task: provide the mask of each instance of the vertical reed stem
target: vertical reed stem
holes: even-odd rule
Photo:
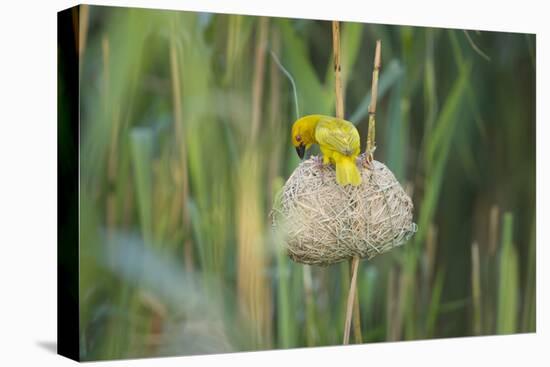
[[[270,67],[270,75],[269,124],[269,129],[271,136],[275,139],[271,149],[272,154],[269,160],[268,177],[268,191],[271,195],[271,201],[273,201],[275,193],[273,189],[273,183],[278,174],[280,166],[280,144],[275,144],[275,141],[279,143],[279,138],[282,138],[281,133],[282,130],[280,125],[281,117],[281,107],[280,76],[277,64],[272,60]],[[276,54],[280,54],[281,42],[280,35],[274,23],[271,28],[271,37],[270,41],[272,50]]]
[[[349,344],[349,339],[352,317],[354,309],[355,309],[354,335],[357,342],[362,343],[359,314],[359,302],[357,296],[357,275],[359,264],[359,257],[354,257],[351,261],[351,266],[352,276],[348,296],[344,332],[343,344]],[[344,119],[344,105],[343,84],[341,72],[340,27],[339,21],[333,21],[332,24],[333,46],[333,57],[335,78],[336,116],[337,118]]]
[[[381,41],[377,39],[375,51],[374,66],[372,77],[371,98],[371,102],[369,106],[369,118],[368,129],[367,144],[366,151],[368,160],[372,162],[374,151],[376,147],[375,142],[375,120],[377,97],[378,86],[378,82],[381,59]]]
[[[501,210],[498,205],[493,204],[490,209],[489,215],[488,240],[488,248],[485,257],[480,259],[484,262],[481,267],[484,271],[485,278],[482,277],[483,284],[482,293],[486,294],[483,313],[483,334],[492,333],[496,328],[496,312],[494,312],[497,308],[497,288],[492,285],[498,284],[498,263],[499,239],[501,231],[500,223],[501,215]]]
[[[189,212],[187,206],[189,198],[189,182],[187,164],[187,153],[186,148],[183,122],[182,99],[182,95],[179,70],[179,62],[177,54],[175,34],[172,34],[170,45],[170,60],[172,88],[172,95],[174,114],[174,123],[179,156],[177,159],[179,168],[177,173],[181,173],[182,181],[181,194],[182,224],[184,229],[185,237],[183,245],[184,259],[186,271],[194,271],[193,256],[193,247],[190,234],[191,230],[191,225]]]
[[[336,108],[336,117],[342,119],[344,118],[344,103],[342,82],[341,71],[341,61],[340,38],[340,26],[338,21],[333,21],[332,24],[333,46],[333,56],[335,79],[335,86]]]
[[[259,21],[259,31],[256,42],[254,75],[252,89],[252,97],[251,128],[251,135],[252,139],[256,138],[259,132],[262,111],[261,106],[263,90],[265,63],[265,48],[267,43],[268,33],[268,27],[269,23],[268,18],[262,17]]]
[[[498,205],[493,205],[490,210],[489,225],[489,256],[495,256],[497,251],[498,243],[499,223],[500,211]]]
[[[351,264],[352,277],[351,279],[350,286],[347,303],[345,324],[344,333],[343,344],[349,344],[349,340],[354,301],[357,291],[356,292],[357,284],[357,276],[359,264],[359,257],[356,256],[352,259]]]
[[[481,300],[481,293],[480,270],[480,264],[479,247],[476,241],[472,245],[471,262],[472,260],[472,273],[471,277],[472,285],[472,291],[474,318],[473,316],[474,326],[474,331],[475,335],[481,335],[482,331],[482,324],[481,311],[482,307]]]
[[[381,50],[381,41],[377,39],[375,53],[373,74],[371,92],[371,102],[369,106],[369,120],[367,142],[366,152],[368,162],[373,161],[373,154],[375,147],[375,120],[377,97],[379,72],[380,68]],[[339,83],[341,69],[340,67],[339,26],[333,22],[333,41],[339,43],[334,45],[335,59],[335,65],[337,106],[337,117],[343,118],[343,102],[341,88],[341,80]],[[352,278],[350,286],[350,291],[348,297],[348,303],[344,334],[344,344],[349,344],[349,336],[354,300],[356,293],[356,285],[359,257],[354,257],[351,264],[352,272]],[[338,116],[339,111],[342,116]],[[358,303],[356,309],[359,310]],[[341,106],[339,110],[339,105]],[[360,331],[360,323],[359,328]]]

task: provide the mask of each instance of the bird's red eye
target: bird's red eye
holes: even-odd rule
[[[302,139],[300,135],[297,135],[296,137],[296,141],[299,142],[301,142]]]

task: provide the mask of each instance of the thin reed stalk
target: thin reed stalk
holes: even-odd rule
[[[493,204],[490,209],[489,213],[488,234],[488,246],[487,253],[483,260],[485,277],[482,278],[484,287],[482,291],[487,296],[483,305],[484,309],[484,333],[493,333],[496,329],[497,318],[496,317],[497,300],[498,294],[496,284],[498,284],[498,258],[497,254],[499,250],[499,241],[501,230],[501,210],[498,205]]]
[[[251,137],[253,140],[257,138],[259,132],[262,113],[262,102],[264,78],[264,74],[266,59],[266,47],[268,35],[269,19],[266,17],[261,17],[259,23],[259,31],[256,42],[254,74],[253,78],[252,93],[251,130]]]
[[[332,24],[333,50],[333,57],[335,80],[336,117],[343,119],[344,117],[344,105],[343,86],[341,66],[341,57],[340,34],[340,25],[338,21],[333,21]]]
[[[271,290],[269,280],[264,270],[268,266],[266,249],[264,245],[263,235],[264,231],[263,209],[259,199],[261,190],[260,177],[260,164],[258,155],[251,151],[246,151],[242,159],[238,174],[239,182],[237,194],[236,217],[237,229],[237,294],[239,301],[239,306],[243,319],[248,321],[248,327],[251,337],[249,341],[252,348],[265,348],[271,346],[271,329],[272,325],[271,306]]]
[[[282,114],[280,106],[281,106],[281,81],[280,72],[278,66],[272,58],[270,65],[270,71],[269,75],[270,81],[269,116],[269,127],[272,138],[273,136],[271,150],[272,154],[269,158],[268,179],[268,188],[271,195],[271,202],[273,202],[275,192],[273,189],[273,182],[277,176],[281,165],[280,162],[280,154],[281,148],[280,144],[276,144],[281,136],[282,128],[280,124]],[[280,53],[281,45],[281,41],[279,32],[275,25],[272,23],[271,32],[271,45],[272,51],[276,54]]]
[[[189,195],[189,183],[187,163],[187,155],[183,122],[182,99],[182,95],[180,81],[178,53],[177,55],[175,34],[172,34],[170,45],[170,57],[171,73],[172,95],[175,131],[177,144],[178,156],[176,159],[176,176],[181,178],[181,188],[179,188],[181,200],[181,217],[184,233],[184,241],[183,245],[184,259],[186,270],[193,271],[194,267],[193,258],[193,245],[191,241],[191,225],[188,207]]]
[[[497,205],[493,205],[490,210],[489,227],[489,255],[493,256],[497,253],[498,243],[499,224],[500,212],[499,208]]]
[[[268,187],[270,195],[270,202],[274,202],[276,194],[282,187],[284,182],[279,175],[281,165],[280,154],[281,151],[280,144],[274,144],[281,138],[282,130],[281,122],[283,113],[281,109],[281,77],[279,67],[273,58],[271,59],[269,76],[270,86],[269,111],[269,128],[273,143],[270,148],[272,153],[269,158],[268,177]],[[276,261],[278,278],[277,287],[277,326],[278,348],[290,348],[293,344],[294,324],[291,317],[291,313],[292,307],[290,294],[291,290],[290,283],[290,269],[286,255],[280,250],[276,256]],[[272,22],[270,29],[271,31],[270,40],[272,52],[279,55],[281,47],[281,40],[279,31],[276,23]]]
[[[373,154],[376,147],[375,140],[375,119],[377,99],[378,89],[378,84],[379,74],[381,59],[381,41],[377,39],[375,51],[374,66],[372,75],[371,100],[369,107],[369,115],[368,130],[366,152],[369,160],[373,160]]]
[[[498,274],[499,278],[498,283],[498,298],[497,311],[496,334],[509,334],[517,332],[518,310],[518,298],[519,275],[518,254],[513,241],[514,229],[514,218],[512,212],[506,212],[503,216],[501,247],[500,254]]]
[[[359,258],[355,256],[351,262],[351,268],[352,276],[349,289],[347,305],[346,310],[346,314],[344,330],[343,344],[349,344],[350,331],[351,327],[351,321],[353,312],[354,300],[356,296],[357,290],[357,276],[359,264]]]
[[[479,247],[476,241],[472,245],[471,257],[472,267],[472,273],[471,277],[472,287],[473,309],[474,314],[473,321],[473,326],[475,335],[480,335],[482,332],[482,315],[481,292],[480,269],[480,264]]]
[[[356,319],[354,326],[354,335],[356,340],[361,344],[362,339],[360,327],[359,310],[359,303],[357,295],[357,273],[359,265],[359,257],[354,257],[351,261],[350,267],[351,269],[352,275],[348,297],[348,301],[346,309],[346,314],[344,328],[343,344],[349,344],[349,338],[354,307],[357,312]],[[343,86],[341,64],[340,26],[339,21],[333,21],[332,24],[333,48],[333,56],[335,80],[336,114],[336,118],[344,119],[344,105]]]
[[[426,258],[426,283],[431,284],[435,268],[435,262],[437,250],[437,232],[438,234],[437,228],[433,222],[429,225],[428,233],[426,239],[425,260]]]
[[[265,227],[262,202],[263,165],[260,164],[260,146],[251,144],[250,148],[244,151],[238,171],[238,185],[236,210],[238,251],[237,258],[237,294],[239,299],[241,314],[250,321],[251,345],[256,348],[266,348],[272,345],[271,289],[269,279],[264,270],[268,265],[269,257],[263,236]],[[269,33],[269,23],[267,18],[260,18],[258,23],[259,31],[256,41],[253,78],[252,79],[252,108],[251,112],[252,124],[250,135],[253,142],[257,140],[261,128],[269,126],[260,126],[264,85],[265,55],[265,49]]]
[[[102,52],[103,73],[102,96],[103,98],[102,103],[104,110],[105,116],[107,113],[107,109],[109,105],[107,101],[110,101],[110,89],[111,91],[110,84],[110,48],[109,41],[105,33],[102,38],[102,44],[101,42]]]
[[[117,211],[116,190],[117,184],[118,162],[118,145],[120,125],[119,109],[116,105],[112,110],[112,116],[110,117],[112,121],[112,128],[110,145],[108,151],[107,173],[108,187],[107,201],[106,205],[107,209],[106,218],[107,225],[109,229],[114,229],[117,224]]]
[[[114,191],[116,187],[117,159],[118,116],[113,115],[113,110],[109,99],[106,98],[102,100],[103,113],[104,113],[103,119],[111,120],[111,125],[110,143],[108,148],[107,167],[107,175],[108,189],[106,203],[106,222],[108,230],[113,230],[116,225],[116,196]],[[103,35],[102,42],[103,79],[103,87],[106,94],[110,88],[110,48],[109,40],[106,35]],[[85,12],[81,11],[81,17]],[[80,44],[82,46],[82,39]]]
[[[373,154],[375,147],[375,120],[378,86],[378,80],[380,64],[381,43],[379,39],[376,44],[373,75],[371,91],[371,103],[369,106],[369,121],[366,152],[369,161],[373,160]],[[358,257],[354,257],[351,262],[352,278],[350,288],[344,333],[344,344],[349,344],[349,331],[352,315],[352,307],[351,305],[355,303],[356,283],[359,259]],[[339,58],[335,57],[335,67],[336,77],[338,81],[340,69],[336,62]],[[355,329],[360,331],[360,322],[358,318],[357,319],[358,326]],[[340,29],[333,24],[333,31]],[[336,82],[336,90],[338,96],[338,82]],[[338,40],[340,38],[333,36],[333,40]],[[341,111],[343,115],[343,101],[341,101],[342,107]],[[339,47],[333,49],[339,52]],[[357,304],[356,309],[359,310],[359,305]],[[360,339],[360,334],[356,336]]]
[[[423,257],[418,260],[422,260],[421,285],[420,293],[421,295],[420,300],[422,308],[428,310],[435,300],[434,297],[434,278],[437,241],[437,228],[433,222],[429,226]],[[429,333],[430,317],[434,317],[428,313],[426,318],[425,327],[426,335]]]

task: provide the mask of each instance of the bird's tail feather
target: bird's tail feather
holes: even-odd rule
[[[336,163],[336,179],[338,184],[342,186],[349,184],[356,186],[361,185],[361,176],[359,171],[356,165],[354,157],[344,157],[337,162]]]

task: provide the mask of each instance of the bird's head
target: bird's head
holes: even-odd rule
[[[291,141],[293,145],[296,149],[298,155],[302,160],[305,154],[305,150],[310,148],[312,144],[317,143],[315,139],[315,129],[318,122],[321,116],[319,115],[309,115],[299,119],[295,121],[292,127],[291,134]]]

